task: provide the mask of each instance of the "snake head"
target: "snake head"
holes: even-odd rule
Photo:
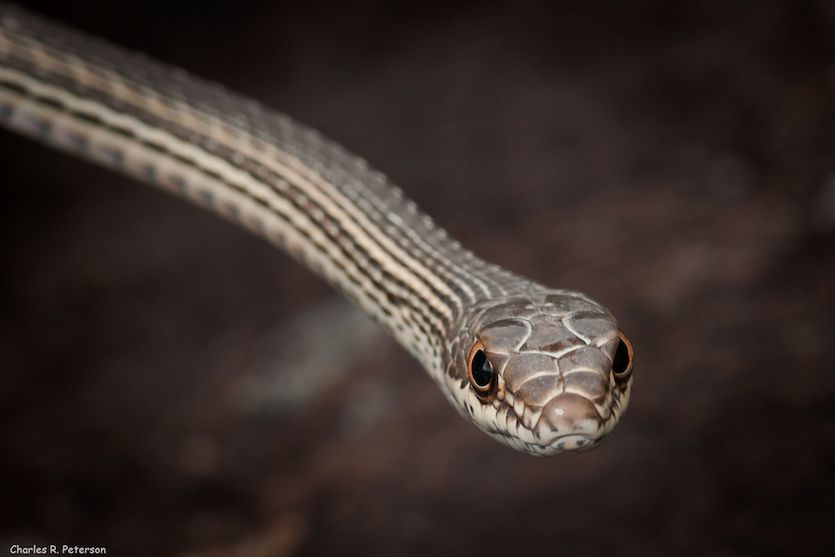
[[[545,290],[481,303],[460,328],[458,336],[449,343],[446,370],[447,386],[459,410],[485,432],[516,449],[538,455],[550,455],[565,451],[592,447],[611,431],[626,409],[632,381],[632,346],[609,311],[580,293],[562,290]]]

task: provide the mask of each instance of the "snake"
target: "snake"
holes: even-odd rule
[[[452,238],[397,187],[364,160],[288,116],[187,73],[14,7],[0,4],[0,125],[37,141],[150,184],[221,216],[271,243],[338,290],[373,319],[423,366],[445,397],[463,417],[500,442],[531,455],[550,455],[595,447],[614,428],[627,408],[633,379],[634,351],[611,311],[578,291],[547,287],[480,258]]]

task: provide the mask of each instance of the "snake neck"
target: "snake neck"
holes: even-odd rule
[[[382,175],[357,157],[291,119],[174,69],[7,7],[0,7],[0,123],[53,145],[183,197],[249,229],[277,245],[361,306],[440,380],[446,345],[468,311],[483,301],[504,296],[528,282],[478,258],[449,237]]]
[[[269,240],[353,300],[420,360],[456,408],[484,431],[511,446],[537,455],[593,446],[614,427],[627,405],[632,375],[632,348],[611,312],[578,292],[545,288],[476,257],[451,238],[383,176],[359,158],[289,118],[182,72],[31,16],[16,9],[0,6],[0,124],[189,200]]]

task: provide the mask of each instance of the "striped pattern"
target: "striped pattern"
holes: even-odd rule
[[[272,242],[348,296],[387,329],[409,351],[417,357],[459,409],[476,421],[459,355],[477,335],[468,325],[490,308],[516,297],[542,295],[546,289],[478,258],[450,238],[382,175],[332,142],[288,118],[182,72],[35,18],[13,8],[0,7],[0,124],[179,195],[241,225]],[[488,409],[481,428],[497,414]],[[594,311],[601,306],[587,302]]]
[[[7,124],[43,140],[189,198],[269,239],[348,295],[386,327],[423,364],[440,370],[438,339],[444,338],[465,306],[484,296],[504,292],[511,275],[478,259],[453,242],[380,174],[306,127],[171,68],[165,68],[139,57],[27,18],[25,32],[20,29],[22,14],[5,12],[0,23],[0,96]],[[130,76],[121,75],[118,68],[131,68]],[[206,100],[200,105],[187,101],[194,98]],[[328,167],[322,166],[323,153],[328,155]]]

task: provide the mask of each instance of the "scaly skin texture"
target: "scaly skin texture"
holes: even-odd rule
[[[385,328],[421,362],[459,412],[494,437],[515,448],[539,455],[592,446],[612,429],[627,405],[631,378],[631,350],[609,311],[580,293],[548,289],[479,258],[455,241],[381,174],[339,146],[286,117],[185,73],[0,5],[0,124],[171,192],[237,223],[273,243],[345,294]],[[484,386],[474,379],[471,355],[478,354],[479,370],[489,378]]]
[[[618,344],[624,337],[610,312],[581,293],[563,290],[534,289],[530,292],[486,301],[478,305],[467,320],[458,327],[459,333],[448,341],[446,356],[446,382],[458,408],[480,428],[498,440],[520,450],[539,455],[550,455],[569,450],[590,448],[600,442],[621,417],[628,403],[632,380],[631,367],[626,373],[618,374],[612,370]],[[480,343],[498,376],[493,396],[479,397],[467,373],[470,354],[475,343]]]

